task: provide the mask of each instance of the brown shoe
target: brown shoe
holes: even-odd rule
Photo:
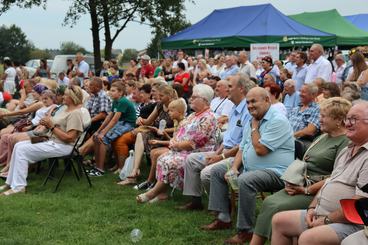
[[[211,224],[207,225],[201,227],[202,230],[212,231],[213,230],[219,230],[230,229],[231,227],[231,222],[224,222],[218,219],[215,219]]]
[[[243,232],[245,231],[237,233],[235,236],[234,236],[224,241],[224,244],[245,244],[245,242],[249,242],[252,238],[253,233]]]
[[[193,202],[189,202],[191,203],[188,203],[184,205],[180,206],[175,209],[179,210],[183,210],[194,211],[198,211],[203,210],[203,206],[202,204],[198,205],[200,204],[194,204]]]

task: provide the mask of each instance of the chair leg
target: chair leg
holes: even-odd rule
[[[88,174],[87,173],[85,167],[83,163],[83,159],[82,157],[81,161],[77,161],[78,166],[82,169],[83,174],[85,175],[89,185],[89,187],[92,187],[92,184]]]
[[[59,186],[60,185],[63,178],[67,170],[70,165],[69,159],[67,160],[65,160],[65,166],[61,176],[60,177],[56,186],[55,187],[54,191],[53,191],[54,193],[58,190]]]
[[[43,184],[44,187],[50,178],[51,180],[51,176],[53,172],[56,165],[57,159],[52,159],[51,165],[48,172],[47,176],[44,181]],[[48,162],[50,160],[49,158]]]
[[[74,165],[73,159],[71,159],[67,161],[70,161],[70,165],[72,170],[76,177],[79,182],[80,180],[80,178],[79,174],[76,169]]]

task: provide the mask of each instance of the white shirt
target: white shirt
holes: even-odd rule
[[[59,77],[58,80],[58,85],[63,85],[68,86],[69,84],[69,78],[66,76],[65,75],[62,81]]]
[[[6,77],[3,86],[4,91],[8,92],[13,95],[15,92],[15,82],[16,72],[15,68],[11,67],[8,67],[5,71]]]
[[[244,64],[240,64],[239,74],[240,73],[246,74],[250,77],[252,77],[256,78],[256,70],[254,66],[248,61],[247,60]]]
[[[290,73],[294,73],[294,71],[297,66],[296,64],[291,62],[290,60],[289,62],[287,62],[284,66]]]
[[[287,110],[283,103],[279,102],[275,104],[273,104],[270,106],[274,108],[278,111],[286,117],[287,117]]]
[[[336,67],[336,72],[335,70],[336,76],[336,82],[337,84],[341,84],[342,83],[342,79],[343,73],[346,67],[346,64],[345,63],[339,67]]]
[[[214,112],[216,118],[220,117],[221,116],[225,116],[230,117],[230,114],[234,105],[232,101],[227,98],[225,98],[215,97],[211,102],[210,106],[211,110]]]
[[[188,68],[188,62],[184,59],[180,60],[182,61],[175,61],[173,64],[173,68],[178,68],[177,64],[181,62],[182,63],[185,65],[185,69],[187,72]]]
[[[305,80],[305,83],[311,83],[317,78],[322,78],[328,82],[332,81],[331,80],[332,70],[332,66],[330,62],[325,58],[321,55],[319,58],[307,67],[307,72]]]
[[[84,78],[87,78],[88,76],[89,68],[89,64],[83,60],[78,64],[78,68],[79,72],[82,72],[84,76]]]

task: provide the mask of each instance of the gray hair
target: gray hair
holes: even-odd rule
[[[324,53],[324,49],[322,45],[317,43],[314,44],[310,47],[315,47],[316,48],[323,54]]]
[[[239,74],[235,76],[238,78],[238,82],[237,83],[239,87],[244,89],[245,93],[245,95],[253,88],[257,86],[249,77],[247,74]]]
[[[193,87],[193,93],[195,93],[199,96],[204,99],[209,103],[210,103],[214,96],[214,92],[212,88],[208,85],[204,84],[198,84]]]
[[[284,86],[291,85],[289,86],[294,86],[294,88],[296,83],[295,80],[289,79],[288,79],[284,82]]]
[[[317,96],[318,94],[318,87],[317,85],[313,83],[311,83],[303,85],[308,89],[308,92],[312,95]]]

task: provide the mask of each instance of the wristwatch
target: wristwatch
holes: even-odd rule
[[[331,219],[327,216],[325,216],[324,221],[325,226],[326,225],[331,224],[333,223]]]

